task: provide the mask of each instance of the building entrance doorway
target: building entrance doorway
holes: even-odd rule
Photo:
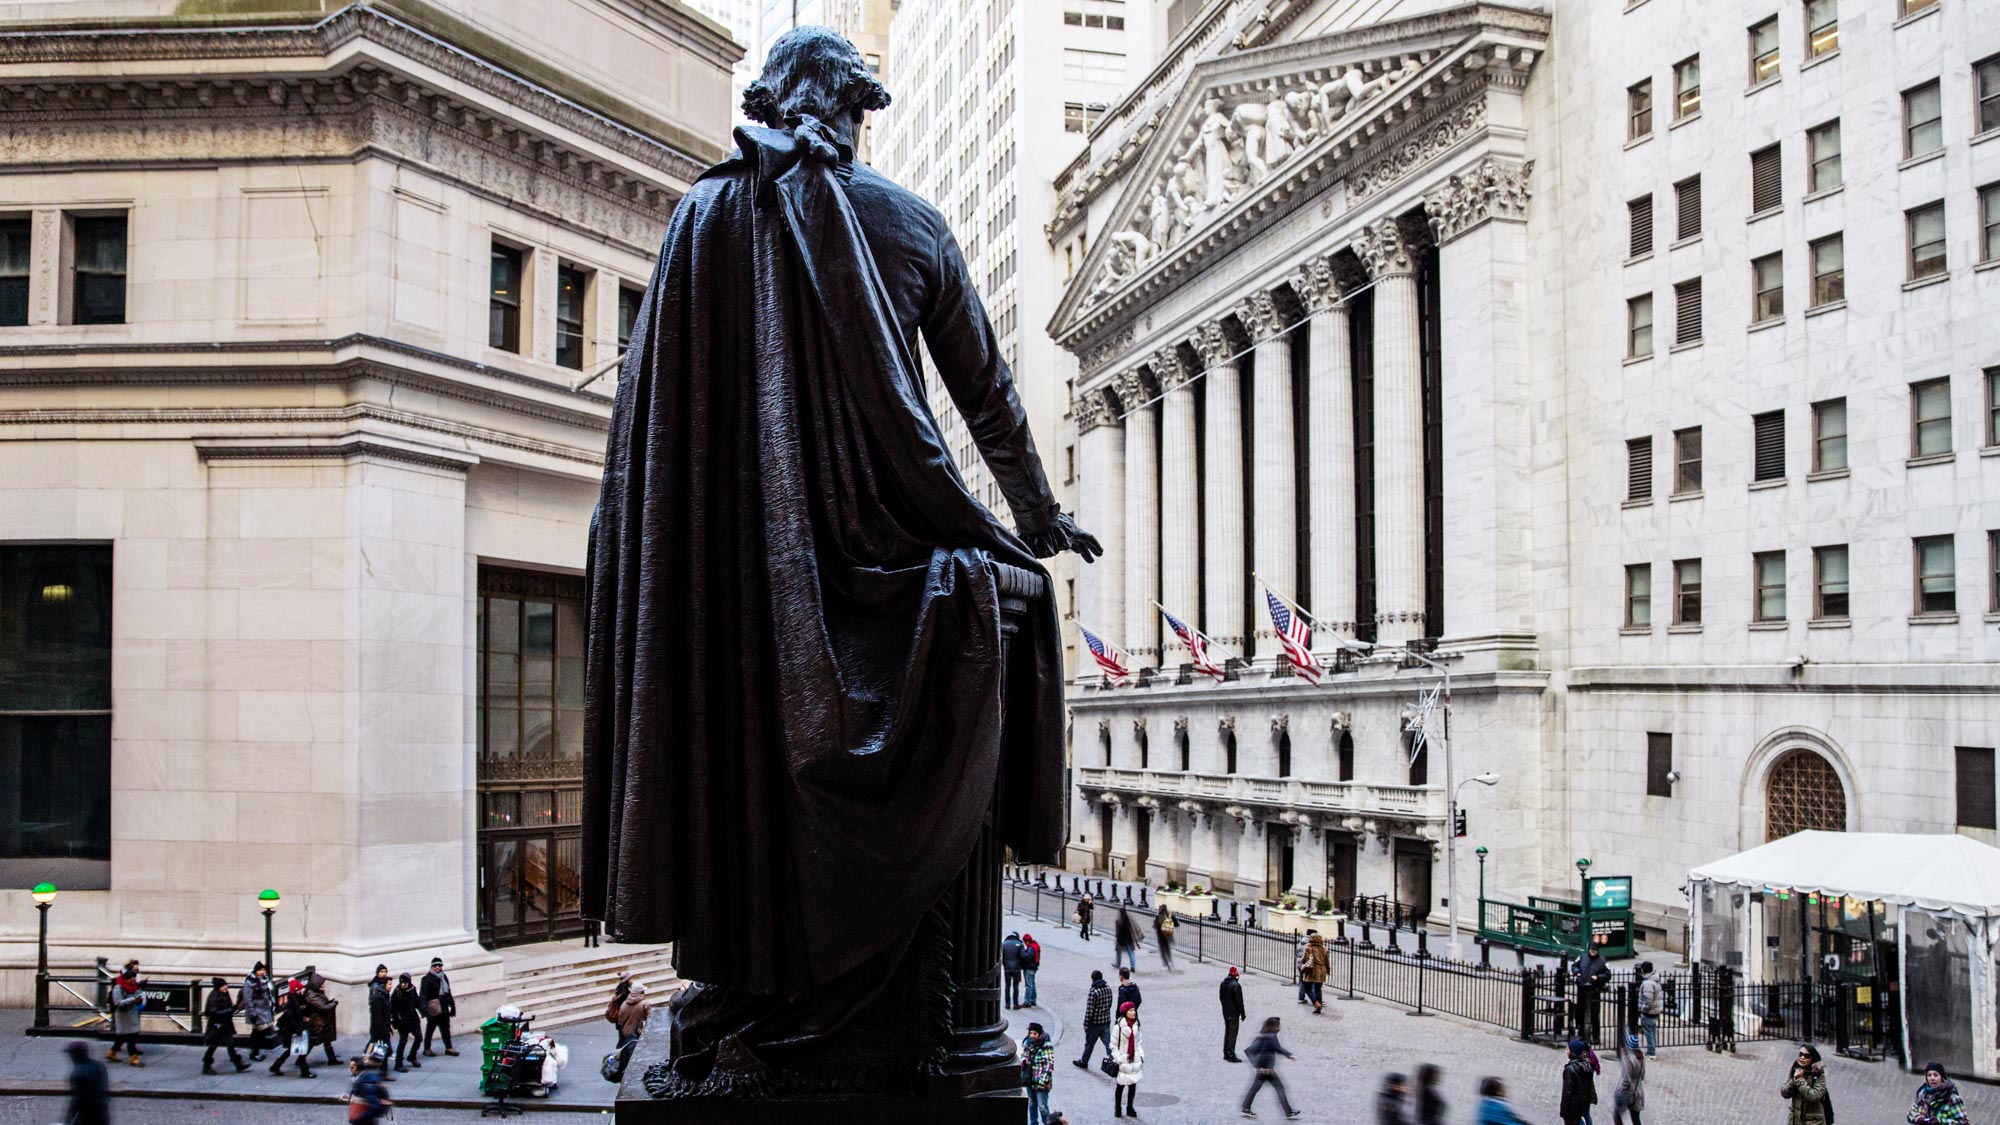
[[[1097,846],[1095,850],[1095,869],[1102,871],[1108,876],[1116,877],[1116,873],[1111,868],[1112,837],[1115,812],[1110,804],[1099,805]]]
[[[1421,924],[1428,916],[1432,908],[1432,847],[1427,841],[1396,839],[1394,847],[1395,896],[1397,903],[1407,909],[1414,923]]]
[[[1146,868],[1149,859],[1150,845],[1150,809],[1138,807],[1132,810],[1135,827],[1135,848],[1127,878],[1143,881],[1147,880]]]
[[[1267,843],[1267,867],[1265,877],[1264,900],[1277,901],[1293,884],[1295,876],[1295,849],[1292,829],[1286,826],[1272,825],[1266,829]]]
[[[477,673],[478,911],[479,940],[488,947],[554,940],[583,933],[580,899],[583,680],[584,664],[583,578],[574,576],[481,567],[478,580]]]
[[[1358,850],[1355,836],[1345,833],[1329,833],[1328,838],[1326,885],[1329,889],[1326,893],[1336,902],[1336,909],[1346,909],[1345,905],[1356,895],[1356,873]]]

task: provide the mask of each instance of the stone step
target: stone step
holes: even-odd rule
[[[507,969],[505,977],[506,1002],[533,1016],[537,1027],[552,1029],[600,1019],[621,971],[629,971],[634,979],[645,982],[656,1004],[674,993],[680,984],[671,964],[671,948],[667,946],[619,947],[601,952],[593,950],[559,950],[549,954],[523,958]]]

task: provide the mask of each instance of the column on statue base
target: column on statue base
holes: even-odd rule
[[[1124,547],[1122,559],[1106,559],[1123,576],[1124,636],[1120,639],[1136,667],[1160,667],[1161,620],[1153,604],[1160,596],[1159,559],[1161,525],[1157,447],[1158,404],[1143,376],[1136,370],[1121,374],[1113,385],[1124,414]]]
[[[1402,645],[1422,635],[1424,624],[1424,517],[1422,385],[1419,312],[1413,248],[1394,219],[1384,218],[1362,231],[1354,247],[1374,281],[1374,420],[1375,580],[1377,643],[1385,645]]]
[[[1259,292],[1237,307],[1236,314],[1254,343],[1251,449],[1253,511],[1251,570],[1285,599],[1295,599],[1303,593],[1297,589],[1296,498],[1293,378],[1288,318],[1271,291]],[[1258,664],[1269,668],[1280,660],[1281,648],[1261,589],[1250,590],[1255,641],[1252,647]]]
[[[1199,625],[1199,547],[1203,533],[1196,481],[1196,415],[1192,369],[1176,349],[1168,348],[1155,355],[1151,364],[1163,394],[1161,477],[1161,604],[1191,627]],[[1162,669],[1189,662],[1189,650],[1172,632],[1162,629]]]
[[[1205,559],[1201,583],[1205,596],[1202,628],[1222,650],[1214,658],[1239,657],[1245,652],[1245,584],[1247,579],[1243,474],[1243,436],[1240,371],[1232,345],[1219,318],[1201,326],[1188,340],[1203,365],[1205,432],[1202,485]]]
[[[1330,256],[1309,261],[1288,280],[1309,311],[1307,407],[1309,531],[1311,582],[1307,605],[1317,624],[1313,634],[1314,652],[1327,657],[1340,648],[1339,640],[1353,638],[1357,602],[1356,569],[1355,471],[1352,368],[1349,313]]]
[[[1099,538],[1105,557],[1096,564],[1077,563],[1077,605],[1071,608],[1080,623],[1113,645],[1121,643],[1125,632],[1125,603],[1122,577],[1117,569],[1125,557],[1124,477],[1125,473],[1125,427],[1107,386],[1080,395],[1072,407],[1078,429],[1080,476],[1078,484],[1078,523]],[[1078,676],[1103,677],[1094,660],[1083,659],[1078,662]]]

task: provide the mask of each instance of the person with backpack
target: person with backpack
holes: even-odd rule
[[[1128,1003],[1136,1009],[1141,1005],[1142,999],[1139,986],[1131,980],[1131,969],[1118,969],[1119,982],[1117,989],[1117,1005],[1120,1010]]]
[[[1005,1005],[1008,1010],[1014,1010],[1020,1007],[1022,969],[1024,948],[1017,932],[1009,932],[1001,944],[1001,966],[1003,970]]]
[[[1040,966],[1042,947],[1029,933],[1022,933],[1023,953],[1024,1006],[1033,1008],[1037,1003],[1036,976]]]
[[[1276,1072],[1276,1058],[1281,1055],[1287,1059],[1295,1060],[1295,1056],[1284,1048],[1278,1038],[1281,1022],[1279,1017],[1272,1016],[1264,1021],[1261,1032],[1253,1041],[1247,1051],[1248,1059],[1255,1069],[1255,1075],[1241,1105],[1241,1115],[1248,1118],[1257,1117],[1253,1105],[1256,1097],[1264,1086],[1268,1085],[1275,1089],[1283,1112],[1288,1119],[1302,1117],[1302,1111],[1294,1108],[1289,1101],[1286,1089]]]
[[[391,1026],[396,1034],[394,1069],[398,1072],[406,1072],[412,1068],[420,1069],[423,1065],[417,1056],[421,1045],[422,1025],[419,994],[408,972],[400,973],[396,986],[391,992],[390,1016]]]
[[[1049,1112],[1049,1100],[1053,1082],[1054,1049],[1042,1025],[1037,1022],[1030,1022],[1022,1044],[1022,1084],[1028,1095],[1029,1109],[1028,1125],[1046,1125]]]
[[[623,1048],[626,1044],[636,1042],[643,1034],[649,1014],[646,986],[641,982],[633,982],[625,999],[620,1006],[617,1024],[619,1030],[618,1047]]]
[[[604,1019],[615,1026],[618,1022],[620,1010],[631,990],[633,984],[630,971],[620,971],[604,1015]]]
[[[1168,971],[1173,971],[1172,944],[1177,924],[1172,914],[1163,902],[1157,910],[1153,923],[1163,968]]]
[[[1790,1102],[1788,1125],[1834,1125],[1834,1112],[1819,1051],[1811,1044],[1802,1044],[1790,1069],[1787,1081],[1780,1088],[1780,1095]]]
[[[1322,936],[1316,931],[1309,935],[1300,960],[1299,976],[1313,1007],[1313,1015],[1323,1014],[1323,986],[1330,973],[1330,953]]]
[[[273,1044],[276,1001],[268,968],[262,961],[257,961],[239,989],[237,1006],[249,1024],[250,1048],[249,1058],[253,1062],[263,1062],[265,1049]]]
[[[348,1120],[352,1123],[373,1123],[387,1117],[393,1104],[382,1083],[384,1077],[380,1072],[379,1065],[372,1062],[361,1066],[349,1092],[349,1107]]]
[[[1082,1053],[1072,1064],[1078,1068],[1087,1069],[1096,1044],[1101,1041],[1105,1043],[1108,1057],[1110,1045],[1109,1039],[1113,999],[1112,992],[1101,971],[1093,969],[1086,999],[1083,1021],[1084,1045]]]
[[[214,1076],[218,1074],[213,1065],[215,1055],[218,1049],[226,1050],[229,1060],[239,1074],[252,1065],[240,1056],[234,1044],[236,1029],[233,1017],[237,1006],[235,999],[230,995],[225,977],[212,977],[212,990],[204,1004],[203,1019],[203,1040],[206,1050],[202,1062],[202,1075]]]

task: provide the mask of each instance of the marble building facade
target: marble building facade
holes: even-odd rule
[[[1081,569],[1075,616],[1151,672],[1112,688],[1086,659],[1074,670],[1070,866],[1272,897],[1286,890],[1385,897],[1443,919],[1448,807],[1439,719],[1414,760],[1405,724],[1436,671],[1387,649],[1414,650],[1452,670],[1449,741],[1471,848],[1487,846],[1494,894],[1574,893],[1579,856],[1599,874],[1630,874],[1647,936],[1679,944],[1686,869],[1799,827],[1993,834],[1996,650],[2000,332],[1973,312],[1999,285],[2000,39],[1951,1],[1745,9],[1743,23],[1683,0],[1514,7],[1216,0],[1180,30],[1159,65],[1090,133],[1091,149],[1062,173],[1050,238],[1091,246],[1050,327],[1073,360],[1081,522],[1105,536],[1110,567]],[[1311,611],[1324,683],[1289,674],[1264,608],[1264,584]],[[1223,683],[1192,674],[1153,602],[1202,628],[1237,664]],[[1460,914],[1470,919],[1477,871],[1462,853]],[[1342,639],[1379,643],[1386,652],[1357,658]]]
[[[17,13],[0,31],[0,259],[26,276],[0,304],[0,582],[7,587],[0,755],[21,780],[0,810],[0,1003],[28,1001],[36,924],[23,888],[48,878],[62,889],[50,926],[58,965],[135,955],[159,975],[241,974],[264,946],[257,891],[281,891],[274,936],[281,970],[312,961],[341,986],[364,980],[376,962],[418,970],[436,953],[454,964],[468,1011],[500,976],[491,946],[578,933],[575,836],[580,777],[580,574],[619,354],[673,206],[727,137],[730,63],[742,52],[718,26],[676,4],[607,0],[280,11],[226,21],[139,0],[89,5],[89,20],[58,30]]]

